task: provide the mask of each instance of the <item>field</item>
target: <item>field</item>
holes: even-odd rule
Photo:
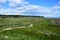
[[[51,20],[54,20],[56,25],[60,25],[60,18],[54,18]]]
[[[34,17],[22,17],[20,18],[0,18],[0,40],[60,40],[60,25],[59,27],[54,24],[56,24],[55,21],[56,20],[44,18]]]

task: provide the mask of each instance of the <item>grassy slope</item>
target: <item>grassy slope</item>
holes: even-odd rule
[[[53,25],[51,21],[52,20],[41,18],[0,18],[0,24],[4,24],[2,25],[4,26],[0,27],[0,31],[2,31],[2,29],[10,27],[19,27],[26,26],[26,28],[16,29],[11,30],[7,31],[0,32],[0,40],[60,40],[60,35],[59,37],[60,33],[60,27],[50,26]],[[29,25],[32,24],[33,24],[33,27],[30,28]],[[3,37],[5,36],[8,36],[8,38]]]

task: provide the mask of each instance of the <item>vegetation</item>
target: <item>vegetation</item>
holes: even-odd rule
[[[29,16],[21,15],[0,15],[0,18],[15,18],[26,17],[38,17],[45,18],[42,16],[35,16],[27,15]]]
[[[51,19],[42,18],[38,17],[22,17],[18,18],[0,18],[0,40],[60,40],[60,25],[59,27],[54,25],[52,21],[51,20]],[[9,29],[10,28],[14,28],[10,30],[2,30],[5,29]],[[17,28],[17,27],[21,27],[22,28]],[[32,26],[29,25],[33,24],[32,25]]]

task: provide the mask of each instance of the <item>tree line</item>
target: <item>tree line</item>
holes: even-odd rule
[[[0,15],[0,18],[13,18],[11,17],[15,18],[24,17],[38,17],[45,18],[42,16],[32,16],[28,15],[30,16],[20,15]]]

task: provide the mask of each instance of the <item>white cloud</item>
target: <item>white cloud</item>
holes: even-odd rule
[[[0,0],[0,3],[5,3],[7,1],[5,0]]]
[[[42,16],[46,17],[56,17],[56,15],[52,14],[46,14]]]
[[[23,6],[27,5],[28,4],[30,3],[24,0],[0,0],[0,3],[2,4],[3,2],[4,6],[6,4],[7,5],[6,3],[8,2],[8,6],[11,7]],[[1,7],[2,5],[0,5]]]
[[[60,1],[57,3],[60,4]]]
[[[9,3],[9,7],[16,7],[17,5],[13,3]]]
[[[51,9],[52,11],[52,13],[60,14],[60,6],[55,6]]]
[[[48,17],[57,17],[54,15],[57,15],[53,13],[58,13],[57,9],[54,7],[51,9],[50,9],[46,7],[34,5],[27,5],[22,7],[18,7],[15,9],[8,9],[6,10],[2,9],[1,8],[0,13],[8,15],[10,14],[11,15],[15,14],[13,15],[38,15]],[[53,11],[52,12],[52,10],[53,10]],[[60,12],[60,11],[59,10],[59,12]]]
[[[8,0],[8,2],[19,4],[21,4],[21,3],[26,1],[23,0]]]
[[[9,3],[10,1],[9,6],[11,7],[22,6],[27,5],[25,4],[29,4],[29,2],[27,2],[24,0],[8,0]]]
[[[60,9],[60,6],[54,6],[56,7],[52,7],[55,9]]]
[[[42,13],[40,12],[45,13],[51,13],[51,10],[47,8],[42,6],[32,5],[28,5],[26,6],[17,8],[17,10],[20,10],[21,12],[21,10],[25,12],[30,11],[31,11],[34,12],[32,11],[38,12]]]
[[[10,3],[8,5],[10,7],[10,9],[5,9],[0,5],[0,14],[6,14],[6,15],[9,15],[9,14],[11,15],[12,14],[12,15],[15,14],[15,15],[40,15],[40,16],[45,16],[45,17],[57,17],[55,16],[57,13],[60,13],[60,6],[54,6],[54,7],[52,7],[51,9],[50,8],[44,7],[43,6],[38,6],[38,5],[30,5],[29,2],[27,2],[25,0],[0,0],[0,3],[6,3],[8,1]],[[18,5],[19,7],[17,7]],[[28,5],[27,4],[28,4]],[[56,13],[56,14],[55,13]]]

